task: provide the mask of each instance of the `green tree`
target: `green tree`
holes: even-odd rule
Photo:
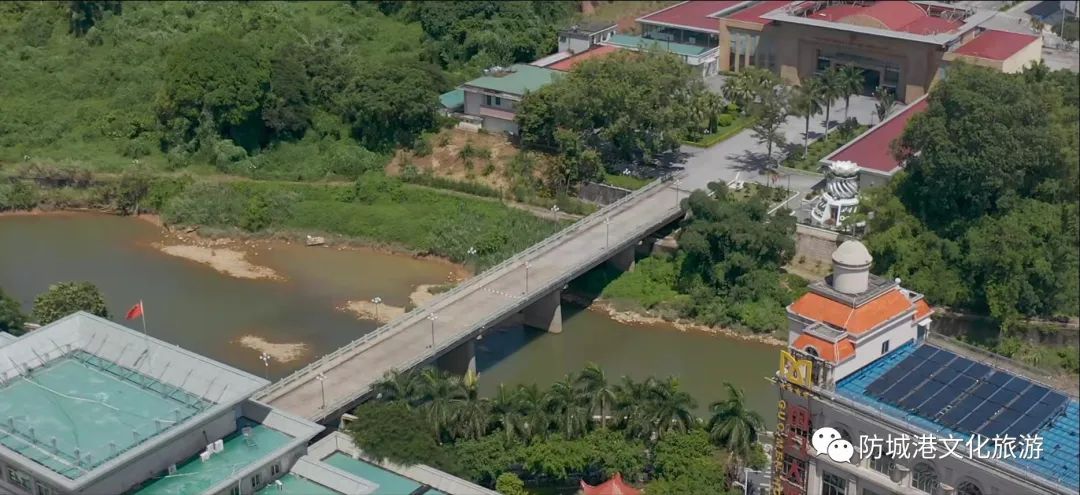
[[[300,139],[311,125],[312,113],[311,103],[312,97],[311,80],[304,65],[303,50],[296,45],[285,45],[276,52],[270,60],[270,87],[266,103],[262,111],[262,117],[265,125],[279,137],[290,139]]]
[[[681,389],[676,378],[670,377],[665,380],[657,380],[651,390],[650,399],[647,405],[649,416],[656,429],[655,433],[657,438],[662,438],[669,432],[684,432],[693,429],[697,422],[692,412],[697,404],[691,395]]]
[[[646,487],[645,493],[671,495],[693,495],[703,493],[722,493],[726,484],[725,475],[726,469],[715,448],[711,445],[707,434],[701,430],[694,430],[689,432],[669,435],[656,444],[653,463],[656,479]]]
[[[439,439],[452,439],[451,428],[455,418],[456,404],[463,399],[465,395],[460,378],[432,368],[426,368],[419,373],[421,396],[421,408],[425,413],[430,424]]]
[[[879,87],[875,90],[876,102],[875,111],[878,118],[878,122],[884,121],[891,113],[896,105],[896,98],[894,92],[887,88]]]
[[[724,386],[728,395],[724,400],[713,403],[710,408],[712,414],[707,427],[711,440],[744,462],[748,462],[753,452],[753,448],[757,440],[758,432],[764,428],[764,421],[758,413],[747,408],[743,392],[730,383],[725,382]]]
[[[84,311],[105,318],[109,318],[109,313],[102,295],[98,288],[89,282],[64,282],[51,285],[48,291],[39,295],[35,300],[31,316],[32,320],[41,325],[46,325],[78,311]]]
[[[491,402],[491,417],[497,428],[501,429],[508,441],[520,438],[528,439],[529,428],[528,423],[530,419],[521,403],[521,397],[516,390],[507,388],[501,383]]]
[[[764,94],[770,92],[780,83],[775,74],[767,70],[754,67],[747,67],[737,73],[726,81],[721,91],[724,98],[738,106],[744,112]]]
[[[528,493],[524,487],[524,482],[516,475],[514,473],[506,472],[498,476],[495,485],[495,490],[502,495],[528,495]]]
[[[628,437],[645,441],[649,441],[654,430],[649,403],[652,399],[651,393],[655,380],[651,378],[638,382],[629,377],[624,376],[621,383],[617,387],[617,399],[615,405],[615,409],[620,420],[620,427]]]
[[[104,18],[106,14],[120,15],[122,11],[122,1],[117,1],[101,0],[97,1],[85,0],[73,0],[68,2],[68,7],[70,18],[69,26],[70,32],[78,36],[84,36],[100,21]]]
[[[166,146],[189,145],[195,149],[211,144],[207,142],[193,142],[198,138],[205,140],[220,136],[228,136],[249,151],[260,146],[262,123],[260,113],[269,84],[269,66],[259,51],[237,37],[217,32],[205,32],[193,36],[172,48],[166,57],[163,87],[157,102],[157,112],[159,120],[165,129],[164,139]],[[210,136],[200,136],[198,130],[201,125]]]
[[[355,75],[348,85],[342,98],[343,116],[350,126],[353,134],[364,146],[374,150],[388,150],[397,145],[411,145],[422,132],[435,128],[438,104],[439,88],[443,83],[441,75],[433,68],[419,63],[395,62],[376,67]]]
[[[570,439],[580,438],[587,431],[590,421],[590,411],[588,407],[588,399],[574,384],[574,377],[568,373],[563,379],[553,383],[544,397],[544,407],[546,417],[551,418],[553,428],[565,438]]]
[[[853,65],[846,65],[840,68],[836,76],[837,92],[838,96],[844,99],[844,121],[847,122],[849,117],[850,96],[859,94],[862,90],[864,82],[863,69]]]
[[[588,362],[576,381],[587,398],[589,405],[589,415],[599,415],[601,428],[606,430],[607,424],[607,419],[616,400],[617,387],[609,381],[601,367],[595,363]]]
[[[453,415],[455,427],[450,430],[455,439],[478,439],[487,434],[490,421],[490,404],[488,399],[479,396],[477,383],[478,378],[475,372],[469,371],[462,380],[462,387],[463,393],[456,401]]]
[[[440,455],[440,447],[435,440],[435,434],[429,422],[420,411],[411,408],[403,402],[390,402],[372,401],[359,406],[354,412],[357,419],[348,424],[347,431],[359,448],[375,459],[407,465],[437,461]]]
[[[377,399],[385,401],[401,401],[414,406],[420,402],[420,384],[415,372],[411,371],[405,371],[393,370],[384,375],[383,379],[375,383],[373,387]]]
[[[785,135],[781,129],[790,113],[789,104],[789,91],[783,87],[775,87],[768,91],[762,92],[757,100],[751,104],[750,114],[755,120],[751,128],[756,139],[767,146],[767,161],[773,166],[773,145],[780,146],[785,145]]]
[[[842,73],[838,66],[832,66],[821,75],[821,79],[823,87],[822,93],[824,110],[825,110],[824,135],[827,139],[831,125],[831,117],[830,119],[831,108],[836,99],[842,95],[844,84]]]
[[[9,296],[0,288],[0,332],[6,332],[15,335],[22,335],[25,331],[26,316],[22,311],[18,302]]]
[[[819,78],[810,78],[803,81],[793,99],[792,104],[793,113],[797,115],[801,116],[805,119],[804,136],[803,157],[806,157],[808,153],[810,120],[821,111],[824,100],[823,94],[824,88]]]

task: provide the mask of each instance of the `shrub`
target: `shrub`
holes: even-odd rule
[[[48,291],[38,296],[35,300],[32,315],[32,319],[37,323],[44,325],[51,323],[77,311],[85,311],[104,318],[109,318],[109,313],[103,297],[97,287],[88,282],[65,282],[50,286]]]
[[[719,126],[724,127],[728,127],[734,122],[735,118],[732,114],[723,114],[718,117],[717,122]]]
[[[354,194],[352,200],[360,203],[371,204],[379,200],[385,199],[392,201],[401,201],[403,193],[401,181],[375,172],[369,172],[358,178],[354,186]]]
[[[7,210],[30,210],[38,203],[38,195],[35,187],[22,181],[17,180],[13,180],[8,183],[0,183],[0,211]]]
[[[725,109],[725,113],[732,115],[737,115],[739,112],[739,108],[737,104],[734,103],[730,103],[726,105]]]
[[[421,135],[416,141],[413,146],[413,152],[416,156],[421,157],[427,156],[431,154],[433,150],[430,140],[429,136],[425,135]]]

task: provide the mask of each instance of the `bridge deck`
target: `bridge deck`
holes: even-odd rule
[[[652,231],[681,215],[677,198],[685,198],[687,193],[676,188],[677,182],[656,182],[591,215],[501,264],[484,272],[415,310],[326,356],[263,390],[258,398],[273,406],[313,420],[322,420],[348,406],[367,393],[371,385],[391,369],[407,369],[433,359],[552,291],[636,242]],[[433,322],[427,317],[433,312],[438,318]],[[321,374],[325,377],[321,384],[317,378]],[[325,407],[321,398],[325,387]],[[526,270],[528,274],[528,287],[526,291]]]

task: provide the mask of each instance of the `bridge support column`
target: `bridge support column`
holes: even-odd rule
[[[617,269],[624,272],[632,271],[635,264],[635,259],[636,245],[632,245],[623,250],[616,253],[610,258],[608,262]]]
[[[476,369],[475,339],[470,339],[442,356],[437,361],[438,368],[456,375],[464,376],[470,372],[475,373]]]
[[[524,319],[524,325],[545,330],[551,333],[562,333],[561,290],[556,290],[540,299],[524,309],[523,313]]]

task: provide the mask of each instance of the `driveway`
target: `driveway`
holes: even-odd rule
[[[795,208],[804,196],[813,189],[822,179],[821,175],[795,171],[782,171],[774,184],[770,175],[764,173],[767,164],[766,145],[759,142],[749,128],[710,148],[704,149],[683,145],[684,160],[678,165],[685,170],[686,176],[681,179],[681,189],[688,190],[704,188],[707,183],[715,181],[730,182],[737,179],[788,188],[800,194],[791,201],[790,207]],[[856,96],[851,99],[850,116],[865,124],[869,124],[877,117],[874,113],[876,102],[872,97]],[[805,125],[803,117],[789,117],[782,129],[791,148],[801,147]],[[810,140],[821,137],[824,130],[824,113],[813,117],[810,126]],[[835,127],[843,118],[844,106],[842,99],[832,107],[830,116]],[[774,158],[783,153],[774,146]]]

